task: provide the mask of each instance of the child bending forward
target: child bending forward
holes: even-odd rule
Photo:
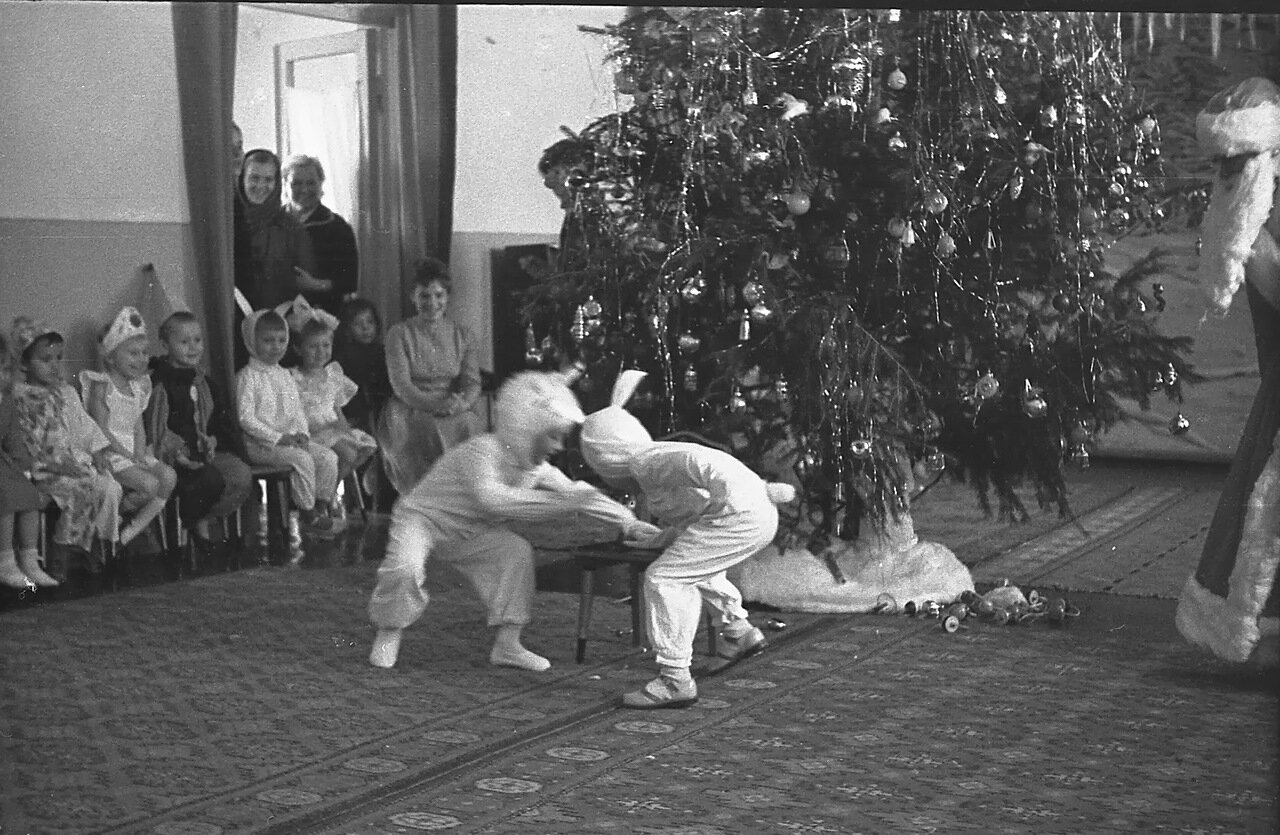
[[[625,370],[615,384],[611,406],[585,418],[580,443],[585,461],[611,486],[642,492],[656,518],[670,527],[668,532],[644,544],[652,547],[667,546],[644,573],[647,624],[660,674],[641,689],[623,695],[623,706],[640,709],[685,707],[697,701],[697,689],[690,672],[694,639],[704,604],[720,617],[722,641],[708,671],[717,672],[765,647],[765,635],[750,623],[739,590],[726,578],[726,570],[750,557],[772,542],[779,520],[775,504],[795,499],[794,487],[783,484],[768,484],[731,455],[699,444],[654,441],[641,423],[623,408],[645,373]]]

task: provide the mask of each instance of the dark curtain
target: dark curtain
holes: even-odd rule
[[[225,391],[233,391],[233,283],[233,194],[229,155],[233,108],[237,9],[236,3],[173,2],[172,13],[185,172],[197,275],[190,277],[200,285],[209,373]]]
[[[401,312],[407,309],[415,263],[427,254],[448,262],[452,229],[452,209],[455,180],[456,146],[457,51],[457,10],[455,5],[402,5],[397,9],[396,28],[399,56],[399,176],[401,252],[401,277],[395,301],[400,310],[387,310],[392,321],[398,321]]]

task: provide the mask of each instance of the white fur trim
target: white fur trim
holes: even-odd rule
[[[1216,655],[1228,661],[1241,662],[1248,660],[1257,645],[1265,625],[1269,633],[1277,627],[1260,616],[1273,587],[1280,561],[1280,446],[1276,446],[1255,483],[1243,523],[1244,527],[1234,567],[1228,582],[1228,596],[1224,598],[1214,594],[1200,584],[1192,575],[1185,584],[1177,609],[1176,623],[1179,630],[1188,641],[1208,648]],[[1280,433],[1275,441],[1280,444]]]
[[[1201,112],[1196,119],[1197,139],[1202,149],[1210,156],[1230,157],[1245,154],[1253,154],[1280,148],[1280,105],[1269,102],[1250,108],[1213,113]]]
[[[1265,225],[1275,202],[1277,170],[1280,166],[1280,157],[1268,154],[1255,157],[1247,161],[1240,175],[1233,180],[1224,180],[1220,175],[1214,182],[1214,195],[1201,226],[1202,248],[1198,270],[1199,280],[1215,311],[1221,315],[1226,313],[1245,279],[1245,263],[1253,254],[1255,244],[1261,234],[1267,234]]]

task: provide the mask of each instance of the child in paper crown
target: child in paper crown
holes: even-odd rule
[[[292,499],[310,533],[323,537],[332,535],[333,520],[322,511],[333,501],[337,483],[338,459],[334,452],[311,439],[299,389],[291,373],[279,365],[289,343],[288,327],[283,316],[292,303],[285,303],[274,310],[257,310],[249,314],[241,324],[242,336],[250,354],[250,362],[236,374],[238,413],[248,457],[251,463],[287,466],[292,470],[290,481]]]
[[[161,513],[176,484],[176,475],[172,467],[158,460],[147,445],[143,416],[151,397],[151,383],[148,371],[148,335],[141,314],[134,307],[124,307],[100,335],[100,351],[105,372],[85,371],[80,372],[81,394],[86,410],[102,428],[110,441],[107,458],[112,474],[125,490],[120,509],[134,516],[120,532],[119,542],[126,546]]]
[[[764,548],[774,538],[779,520],[775,504],[794,500],[796,491],[789,484],[767,483],[731,455],[704,445],[674,442],[655,442],[641,423],[623,408],[645,373],[633,370],[622,372],[613,389],[610,406],[585,418],[581,435],[581,451],[586,462],[611,486],[641,491],[656,519],[672,527],[644,545],[666,548],[644,573],[648,629],[660,675],[642,688],[623,695],[623,706],[640,709],[687,707],[697,701],[697,688],[690,672],[694,639],[704,604],[719,615],[723,639],[708,671],[716,673],[766,647],[765,635],[750,623],[739,590],[726,578],[726,571]]]
[[[427,559],[433,557],[450,563],[469,579],[488,611],[488,625],[497,629],[489,659],[492,664],[536,671],[548,670],[551,662],[523,647],[520,634],[530,620],[534,586],[533,547],[508,527],[519,522],[553,522],[562,527],[572,526],[575,519],[609,527],[632,542],[650,539],[661,532],[587,483],[572,481],[546,460],[563,448],[564,438],[584,417],[562,374],[527,371],[518,373],[504,383],[496,396],[494,432],[478,435],[445,452],[411,491],[401,496],[393,509],[388,547],[369,606],[370,619],[378,629],[369,661],[375,666],[392,667],[397,659],[402,631],[422,616],[429,599],[424,585]]]
[[[41,495],[54,501],[60,510],[53,538],[55,543],[93,554],[92,546],[97,538],[113,543],[117,538],[122,486],[110,475],[105,453],[111,441],[85,410],[76,391],[62,379],[63,337],[47,325],[22,316],[14,321],[11,343],[19,358],[26,382],[14,385],[14,400],[24,440],[33,461],[32,478]],[[32,553],[19,564],[27,576],[41,586],[57,586],[58,579],[42,572],[36,564]]]

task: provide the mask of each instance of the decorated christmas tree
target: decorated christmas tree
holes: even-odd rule
[[[877,524],[907,511],[911,489],[948,471],[971,480],[986,508],[994,492],[1001,516],[1026,516],[1017,488],[1029,484],[1041,505],[1068,511],[1064,467],[1086,463],[1094,438],[1121,417],[1117,398],[1180,397],[1188,341],[1162,336],[1156,327],[1164,304],[1153,259],[1118,276],[1106,270],[1105,251],[1115,237],[1160,220],[1149,198],[1162,172],[1159,115],[1137,108],[1126,74],[1118,14],[887,10],[634,8],[621,23],[597,34],[613,39],[617,89],[633,102],[564,140],[578,155],[566,183],[574,191],[560,263],[531,293],[526,308],[529,365],[583,362],[580,391],[587,407],[598,406],[620,368],[649,370],[650,384],[631,405],[656,435],[687,429],[729,446],[746,462],[776,478],[787,468],[803,488],[802,517],[813,537],[856,536],[861,521]]]

